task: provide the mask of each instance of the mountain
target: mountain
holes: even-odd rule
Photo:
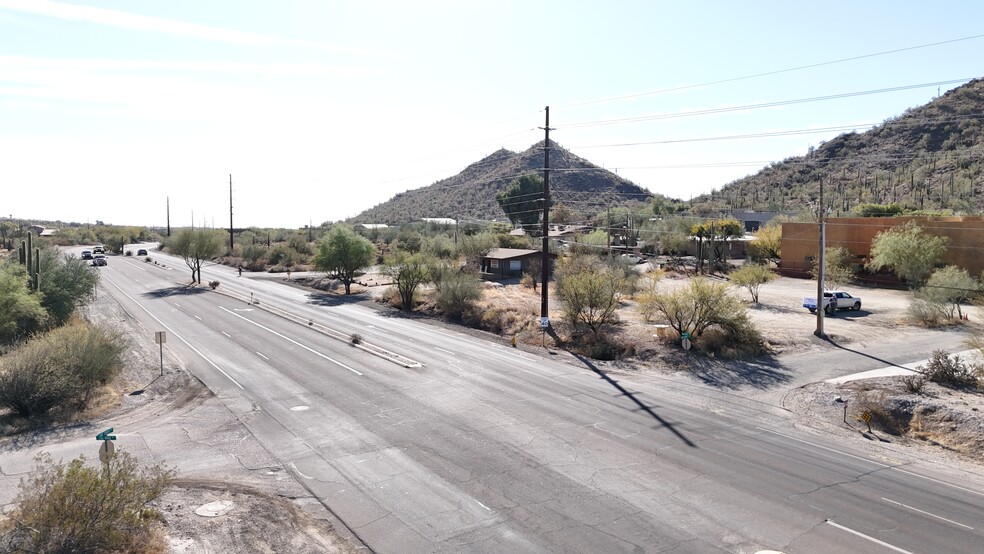
[[[519,153],[501,149],[470,165],[457,175],[436,182],[428,186],[398,194],[390,200],[365,211],[347,221],[351,223],[382,223],[394,225],[429,218],[451,218],[463,221],[505,219],[505,214],[495,200],[496,194],[506,188],[513,180],[526,173],[542,174],[544,164],[543,145],[542,141]],[[653,194],[639,186],[575,155],[551,141],[549,186],[553,205],[562,204],[574,211],[591,216],[609,207],[644,204],[652,200]]]
[[[735,210],[784,211],[803,209],[817,198],[820,181],[824,183],[824,201],[834,214],[846,214],[860,204],[895,204],[911,210],[948,210],[955,213],[978,213],[984,209],[984,171],[981,160],[984,149],[984,80],[977,79],[948,92],[925,105],[907,110],[904,114],[890,119],[864,133],[846,133],[822,144],[805,155],[775,163],[755,174],[736,180],[709,194],[693,199],[692,211],[707,213]]]

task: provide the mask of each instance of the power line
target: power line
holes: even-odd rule
[[[984,34],[978,34],[959,38],[878,52],[805,65],[730,78],[689,85],[680,86],[638,93],[598,99],[568,104],[559,107],[572,107],[623,100],[645,96],[692,89],[740,81],[830,65],[908,51],[938,46],[982,38]]]

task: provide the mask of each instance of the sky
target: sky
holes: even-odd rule
[[[984,74],[984,3],[968,0],[930,4],[923,1],[651,1],[422,0],[408,1],[260,0],[0,0],[0,217],[145,226],[198,225],[229,227],[230,179],[235,227],[301,227],[350,218],[407,190],[432,185],[501,148],[522,152],[543,138],[548,105],[552,140],[583,158],[613,171],[654,193],[687,200],[806,150],[843,132],[865,130]]]

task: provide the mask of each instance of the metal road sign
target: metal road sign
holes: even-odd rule
[[[96,435],[96,440],[109,441],[116,440],[117,436],[110,434],[114,432],[114,428],[110,428]]]

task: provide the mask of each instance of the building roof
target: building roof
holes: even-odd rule
[[[452,218],[422,218],[423,221],[430,223],[440,224],[447,225],[454,225],[458,222]]]
[[[490,251],[485,257],[491,259],[510,259],[535,254],[540,254],[540,251],[537,250],[523,249],[501,248],[497,248]]]
[[[358,223],[353,226],[357,227],[361,227],[367,229],[374,229],[386,228],[390,227],[386,224],[380,224],[362,223]]]

